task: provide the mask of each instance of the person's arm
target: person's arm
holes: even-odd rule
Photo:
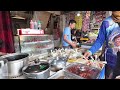
[[[106,28],[108,28],[109,24],[107,21],[104,21],[101,26],[100,29],[98,36],[95,42],[92,47],[87,51],[89,52],[86,52],[84,56],[87,57],[88,57],[93,54],[98,50],[99,50],[101,46],[102,46],[106,39]]]
[[[64,40],[65,41],[69,44],[71,45],[72,41],[70,41],[67,39],[67,35],[65,34],[63,38]]]

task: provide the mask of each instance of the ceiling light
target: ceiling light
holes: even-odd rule
[[[78,13],[77,16],[80,16],[80,13]]]
[[[77,16],[80,16],[80,11],[78,11]]]
[[[18,11],[11,11],[12,15],[12,18],[17,19],[24,19],[25,21],[25,18],[19,15],[18,16]],[[14,16],[14,14],[15,14],[15,15]]]
[[[17,15],[16,15],[13,17],[11,18],[20,19],[24,19],[25,21],[25,18]]]

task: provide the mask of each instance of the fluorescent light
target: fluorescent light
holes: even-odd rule
[[[20,19],[26,19],[20,16],[16,15],[13,17],[11,18]]]

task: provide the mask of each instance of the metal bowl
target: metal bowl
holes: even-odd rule
[[[55,71],[54,72],[58,71],[62,69],[66,66],[66,59],[65,58],[61,58],[59,57],[58,59],[58,57],[51,62],[51,71]]]
[[[29,54],[25,53],[12,53],[14,54],[10,54],[2,56],[1,58],[7,59],[8,61],[8,71],[9,77],[16,77],[22,75],[22,68],[28,64],[29,58]]]
[[[22,71],[25,77],[32,79],[47,79],[50,75],[50,68],[49,63],[45,63],[47,62],[43,63],[37,64],[26,66],[22,69]],[[40,65],[46,65],[46,67],[45,68],[41,70],[40,67]]]

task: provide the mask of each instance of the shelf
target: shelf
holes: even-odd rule
[[[86,45],[91,46],[95,43],[81,43],[81,45]]]
[[[21,37],[26,36],[39,36],[37,37],[44,36],[50,36],[46,34],[42,35],[17,35]]]
[[[37,48],[40,50],[46,50],[54,48],[53,45],[52,47],[46,48],[39,48],[41,49]]]
[[[90,49],[92,46],[93,45],[81,45],[81,48]],[[100,51],[102,50],[102,45],[101,48],[97,51],[101,50]]]
[[[21,52],[26,52],[30,53],[33,52],[37,52],[45,50],[53,49],[55,47],[53,46],[52,46],[48,48],[37,48],[33,50],[31,49],[26,50],[28,49],[24,50],[21,50]]]
[[[31,42],[24,42],[24,44],[31,44],[42,43],[47,43],[53,41],[51,40],[45,40],[47,41],[43,41]],[[22,42],[22,44],[23,44],[23,43]]]
[[[43,51],[47,51],[46,52],[50,50],[48,49],[54,49],[54,44],[53,37],[54,36],[50,35],[44,34],[46,35],[20,35],[20,44],[19,46],[19,41],[18,37],[15,37],[15,41],[16,39],[15,44],[14,42],[16,52],[21,51],[21,52],[34,53],[42,53]]]
[[[99,30],[101,28],[91,28],[92,30],[95,29]]]

